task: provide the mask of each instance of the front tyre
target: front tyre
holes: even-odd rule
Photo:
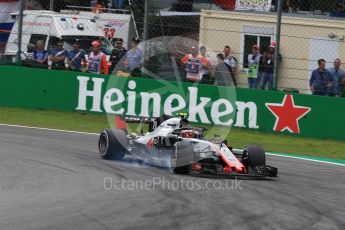
[[[264,149],[261,146],[257,145],[250,145],[246,147],[247,155],[247,161],[248,165],[250,168],[254,168],[258,166],[266,165],[266,157]]]
[[[121,129],[106,129],[101,132],[101,133],[99,137],[98,145],[99,151],[100,156],[104,159],[122,160],[125,155],[127,151],[128,141],[127,136],[125,131]]]

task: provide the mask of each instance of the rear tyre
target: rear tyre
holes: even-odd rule
[[[190,167],[191,165],[194,161],[194,149],[192,143],[186,142],[178,142],[174,145],[173,150],[173,152],[171,158],[171,167],[173,172],[177,174],[188,174],[190,171]]]
[[[264,149],[261,146],[257,145],[250,145],[246,147],[247,155],[247,161],[248,165],[250,168],[254,168],[258,166],[265,165],[266,165],[266,157]]]
[[[127,151],[128,141],[127,136],[125,131],[121,129],[106,129],[101,132],[99,139],[98,145],[99,151],[100,156],[105,159],[120,160],[122,160],[125,155]]]

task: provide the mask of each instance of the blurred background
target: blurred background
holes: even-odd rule
[[[199,0],[104,0],[97,1],[79,0],[28,0],[24,1],[8,0],[0,0],[0,64],[18,63],[18,51],[25,54],[28,44],[34,44],[39,40],[45,40],[45,49],[49,50],[56,45],[59,39],[64,38],[66,50],[72,47],[73,40],[77,39],[81,40],[81,48],[89,53],[91,42],[98,38],[102,40],[103,50],[106,54],[110,54],[115,40],[120,38],[124,40],[124,47],[130,48],[131,38],[136,37],[145,40],[165,36],[180,36],[198,41],[198,46],[205,46],[208,52],[215,54],[224,52],[224,47],[229,45],[231,57],[235,58],[234,75],[239,87],[247,87],[248,55],[252,52],[251,48],[254,44],[258,46],[261,54],[268,52],[269,48],[279,49],[276,55],[278,62],[275,76],[274,89],[304,93],[310,93],[308,83],[312,70],[317,68],[317,60],[322,58],[326,60],[326,68],[333,67],[333,63],[336,58],[345,59],[344,47],[345,25],[345,1],[333,0]],[[169,49],[170,55],[147,60],[149,64],[147,68],[153,71],[163,71],[160,75],[170,79],[171,68],[161,68],[172,64],[170,56],[174,56],[178,64],[182,56],[188,53],[188,43],[186,49]],[[20,26],[20,12],[22,8],[23,14],[23,21]],[[145,49],[153,49],[158,44],[152,44]]]

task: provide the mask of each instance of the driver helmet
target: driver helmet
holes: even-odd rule
[[[197,138],[198,136],[198,132],[194,130],[185,130],[181,131],[181,136],[184,138]]]

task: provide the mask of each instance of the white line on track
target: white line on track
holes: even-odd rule
[[[0,124],[0,126],[11,127],[21,128],[32,129],[50,131],[57,132],[61,132],[77,134],[90,135],[100,135],[97,133],[84,132],[65,130],[58,129],[44,128],[27,126],[16,125],[6,124]],[[266,153],[267,155],[279,157],[289,158],[303,160],[315,162],[328,164],[340,166],[345,166],[345,164],[338,163],[334,162],[325,161],[312,159],[301,157],[293,156],[283,155],[276,153]],[[240,149],[235,149],[238,150],[242,150]]]
[[[18,125],[4,124],[0,124],[0,126],[13,127],[19,128],[34,129],[39,130],[52,131],[59,132],[72,133],[76,134],[93,135],[100,135],[97,133],[81,132],[77,131],[63,130],[58,129],[42,128],[38,127],[24,126]]]
[[[332,162],[325,160],[319,160],[302,157],[294,156],[285,155],[277,153],[274,153],[266,152],[266,155],[272,156],[279,157],[289,158],[302,160],[315,162],[329,164],[334,165],[341,166],[345,167],[345,164],[338,163],[334,162]],[[242,151],[242,149],[233,149],[235,150]]]
[[[292,156],[283,155],[276,153],[266,153],[266,155],[281,157],[296,159],[309,161],[323,163],[334,165],[341,166],[345,167],[345,164],[338,163],[334,162],[319,160],[307,158],[302,157]]]

